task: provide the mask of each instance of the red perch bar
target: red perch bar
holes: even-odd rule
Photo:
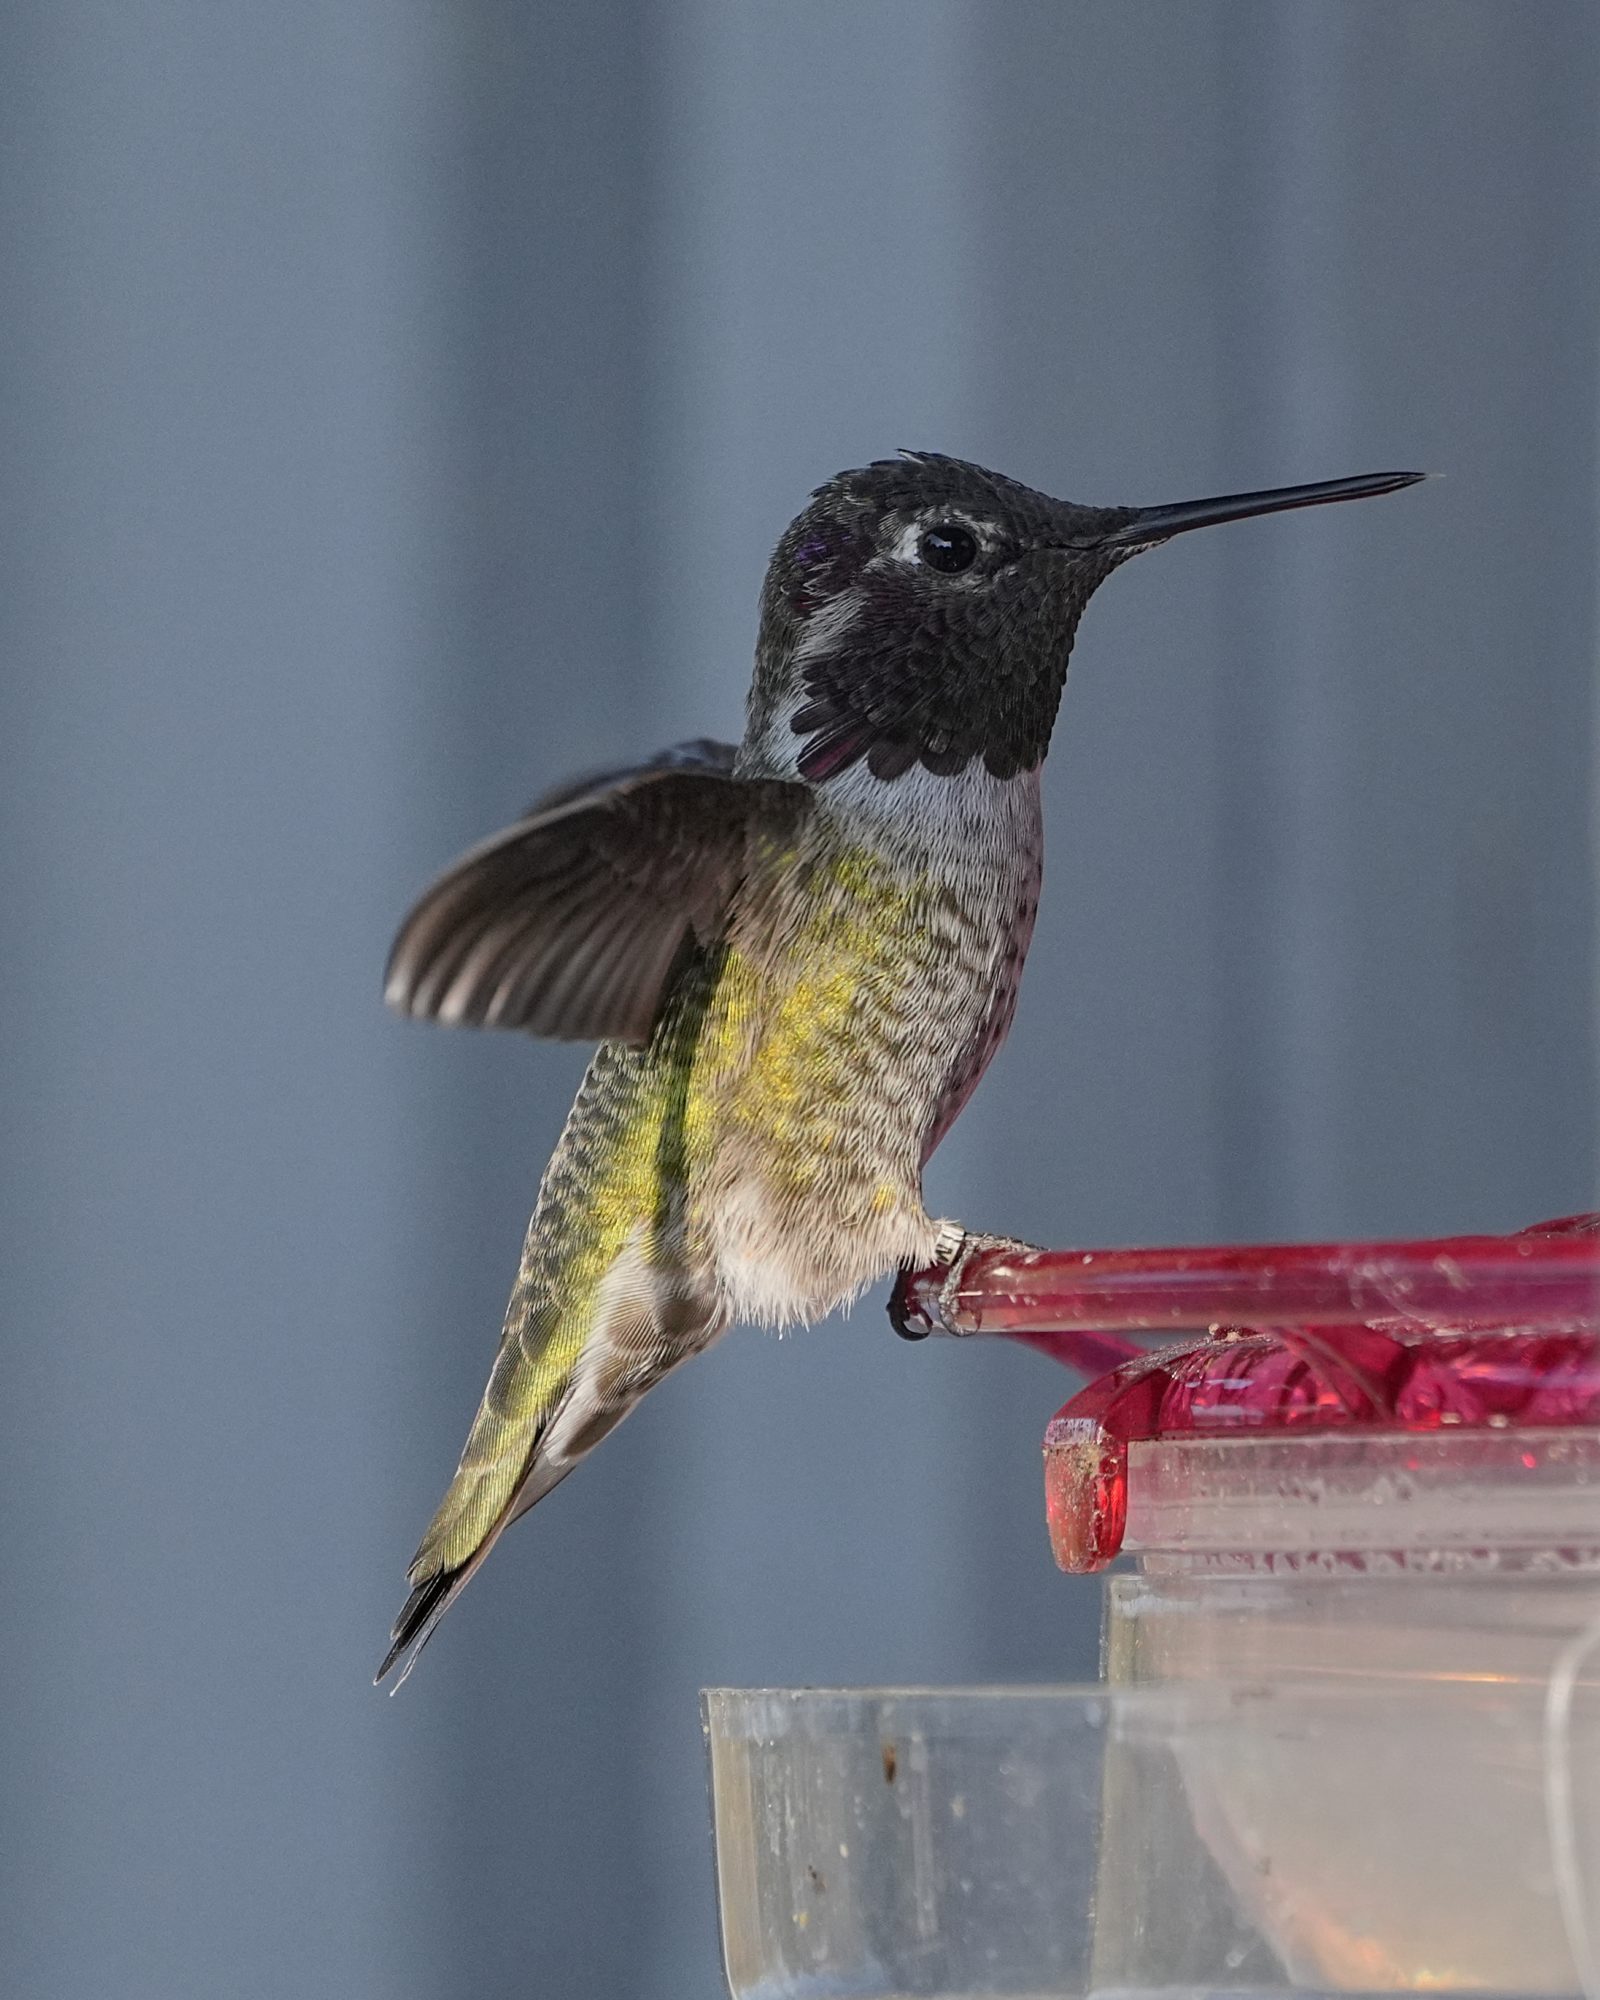
[[[913,1273],[898,1284],[890,1312],[905,1333],[1000,1334],[1039,1349],[1093,1378],[1052,1420],[1045,1441],[1047,1515],[1057,1562],[1072,1572],[1099,1569],[1119,1552],[1126,1517],[1128,1446],[1137,1439],[1341,1429],[1389,1432],[1600,1426],[1600,1215],[1582,1215],[1545,1223],[1519,1234],[1391,1242],[1080,1251],[986,1250],[971,1259],[952,1288],[947,1271]],[[1147,1337],[1201,1329],[1204,1337],[1151,1352]]]

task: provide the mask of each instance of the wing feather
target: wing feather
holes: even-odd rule
[[[734,778],[732,747],[701,741],[673,747],[646,765],[569,785],[548,796],[522,820],[473,849],[428,889],[407,916],[394,943],[385,978],[385,998],[396,1011],[453,1024],[507,1027],[556,1038],[647,1041],[674,965],[691,933],[704,941],[717,934],[759,841],[790,836],[811,803],[807,787],[778,780]]]

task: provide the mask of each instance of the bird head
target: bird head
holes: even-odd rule
[[[1129,557],[1192,528],[1262,513],[1393,491],[1423,475],[1392,473],[1157,507],[1095,507],[1061,501],[968,462],[932,453],[907,453],[835,477],[822,487],[781,538],[766,577],[747,738],[769,763],[819,785],[862,763],[873,778],[889,784],[919,764],[935,775],[956,775],[978,759],[997,779],[1037,768],[1047,750],[1079,617],[1096,587]]]

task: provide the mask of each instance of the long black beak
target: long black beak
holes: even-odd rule
[[[1427,477],[1424,473],[1406,471],[1383,473],[1139,509],[1131,519],[1099,538],[1099,546],[1113,548],[1146,545],[1192,529],[1268,513],[1387,494],[1408,487]]]

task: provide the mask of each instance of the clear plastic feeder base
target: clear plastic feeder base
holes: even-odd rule
[[[1600,1706],[1594,1691],[1554,1712],[1546,1690],[1461,1679],[1399,1687],[1203,1683],[1134,1688],[710,1692],[706,1699],[726,1973],[738,2000],[846,1996],[1277,1995],[1419,1992],[1574,1996],[1600,1920]]]

